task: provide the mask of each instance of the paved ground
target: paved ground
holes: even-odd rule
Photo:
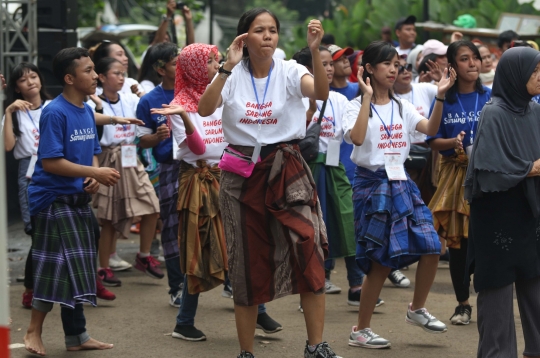
[[[52,311],[45,322],[43,339],[49,357],[143,357],[147,358],[162,357],[236,357],[239,351],[236,336],[232,300],[221,297],[221,288],[201,295],[195,325],[208,336],[208,341],[194,343],[173,339],[170,335],[174,327],[177,310],[168,304],[166,280],[154,280],[133,269],[118,275],[124,286],[113,289],[118,298],[112,302],[100,301],[97,308],[87,306],[85,310],[89,332],[94,338],[115,344],[115,349],[108,351],[67,353],[63,346],[63,337],[58,307]],[[429,357],[475,357],[477,341],[476,311],[472,323],[467,326],[450,326],[448,319],[452,314],[456,305],[447,265],[440,268],[428,302],[429,311],[449,325],[448,333],[441,335],[432,335],[404,323],[405,310],[412,296],[416,266],[405,272],[412,282],[411,288],[397,289],[387,282],[380,296],[386,303],[377,309],[372,321],[373,331],[392,341],[392,348],[387,350],[372,350],[349,347],[347,341],[351,326],[355,324],[358,309],[347,305],[346,290],[336,295],[327,295],[326,302],[325,338],[339,355],[346,357],[408,358]],[[284,325],[284,331],[271,335],[265,335],[257,330],[256,343],[256,357],[301,357],[306,337],[303,316],[297,309],[299,296],[290,296],[267,304],[269,315]],[[21,343],[30,318],[30,311],[21,307],[22,283],[15,283],[15,277],[22,275],[24,268],[24,260],[31,240],[23,233],[21,223],[9,227],[9,250],[21,250],[9,253],[11,282],[10,297],[11,316],[13,320],[11,336],[12,344]],[[138,236],[133,236],[128,240],[119,241],[118,252],[125,260],[134,260],[138,245]],[[342,288],[347,287],[344,260],[339,260],[331,280]],[[523,339],[519,317],[516,310],[519,350],[523,350]],[[12,358],[29,357],[24,348],[13,348]],[[475,307],[476,297],[473,293],[471,303]]]

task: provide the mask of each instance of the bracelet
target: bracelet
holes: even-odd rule
[[[440,98],[436,96],[435,95],[435,100],[440,102],[444,102],[445,100],[445,98]]]
[[[116,125],[116,123],[113,119],[113,116],[110,116],[110,124],[112,125]]]

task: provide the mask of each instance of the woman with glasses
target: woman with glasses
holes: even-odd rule
[[[478,127],[481,110],[491,97],[491,90],[483,86],[479,76],[481,70],[482,62],[479,50],[472,42],[459,40],[453,43],[448,48],[447,55],[449,64],[457,73],[456,83],[448,91],[445,100],[436,98],[437,101],[443,101],[443,112],[441,124],[436,135],[428,137],[427,141],[431,148],[440,152],[441,156],[438,184],[437,190],[428,206],[433,214],[434,226],[441,240],[445,240],[450,254],[450,270],[452,281],[458,304],[450,322],[455,325],[469,325],[472,313],[472,309],[469,303],[469,284],[465,284],[467,251],[469,232],[469,207],[464,198],[464,183],[470,152]]]
[[[111,125],[97,126],[102,153],[98,155],[99,166],[115,168],[120,174],[121,178],[116,186],[108,187],[101,185],[98,192],[93,198],[93,205],[97,210],[97,216],[102,226],[99,251],[99,262],[98,275],[105,286],[120,286],[121,282],[114,275],[109,265],[109,259],[111,254],[116,252],[116,232],[128,238],[133,217],[141,216],[140,233],[140,250],[136,258],[135,267],[153,278],[160,279],[164,276],[159,267],[160,263],[150,255],[150,248],[159,214],[159,203],[157,197],[144,167],[137,156],[137,148],[134,143],[136,136],[136,126],[131,124],[121,125],[114,123],[112,116],[134,118],[139,98],[133,94],[120,92],[124,85],[126,76],[123,64],[119,61],[111,57],[100,60],[96,65],[95,70],[98,75],[98,85],[102,90],[100,96],[92,95],[89,104],[94,107],[96,112],[111,116]]]
[[[495,70],[493,64],[493,59],[492,54],[489,49],[486,45],[477,45],[479,51],[481,56],[482,62],[481,70],[479,75],[483,85],[489,88],[492,88],[495,74]]]

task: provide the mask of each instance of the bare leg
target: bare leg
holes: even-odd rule
[[[235,315],[237,331],[239,341],[241,350],[249,352],[254,353],[253,347],[254,341],[254,336],[258,311],[258,305],[250,306],[239,306],[235,304]]]
[[[31,353],[38,354],[45,357],[45,349],[41,338],[42,330],[43,323],[45,319],[48,312],[39,311],[32,307],[31,316],[31,321],[26,333],[23,339],[24,341],[26,350]]]
[[[150,253],[152,241],[156,233],[156,227],[158,218],[158,214],[151,214],[142,216],[140,224],[140,252],[146,254]]]
[[[300,294],[302,307],[303,308],[308,338],[309,345],[316,345],[322,342],[324,326],[325,308],[325,295],[321,294],[317,295],[313,293],[309,292]]]
[[[109,349],[113,348],[113,344],[105,343],[96,340],[92,338],[89,339],[89,340],[79,346],[65,348],[69,351],[91,350],[102,350]]]
[[[103,224],[101,231],[100,237],[99,250],[99,266],[103,268],[109,267],[109,258],[112,251],[110,251],[116,234],[114,227],[112,225],[111,221],[102,220]]]
[[[416,280],[415,285],[414,296],[411,309],[416,310],[425,307],[426,300],[432,285],[436,276],[439,258],[439,255],[423,255],[419,261],[416,273]]]
[[[375,262],[372,262],[372,267],[369,273],[365,277],[360,298],[360,303],[357,328],[360,330],[371,327],[371,318],[384,283],[386,279],[391,271],[391,268],[383,266]]]

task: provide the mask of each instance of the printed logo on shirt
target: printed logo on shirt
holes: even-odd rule
[[[158,125],[158,126],[162,124],[167,122],[167,116],[165,115],[158,115],[157,114],[156,121]]]
[[[122,139],[131,138],[135,136],[135,130],[131,128],[131,124],[130,126],[115,126],[115,131],[114,138],[117,139]]]
[[[33,135],[35,141],[34,143],[34,147],[37,148],[39,147],[39,143],[40,135],[38,130],[34,128],[32,131],[32,135]]]
[[[202,122],[204,129],[204,137],[203,142],[206,144],[218,144],[224,142],[223,130],[222,125],[222,120],[221,119],[217,120],[203,120]]]
[[[321,126],[320,137],[330,138],[334,138],[335,136],[333,123],[335,123],[335,119],[331,116],[326,117],[325,115],[321,121]],[[319,118],[315,116],[314,115],[312,122],[317,123],[317,122]]]
[[[394,125],[390,125],[386,126],[380,125],[380,141],[378,145],[378,149],[395,148],[403,148],[407,147],[407,141],[403,141],[404,136],[403,129],[403,124],[396,124]],[[387,129],[391,134],[391,139],[388,134]]]
[[[241,118],[240,121],[241,124],[258,124],[271,125],[276,125],[279,119],[275,118],[270,118],[273,114],[271,109],[272,105],[271,101],[260,105],[256,103],[247,102],[245,116],[250,118]]]
[[[481,111],[477,112],[476,116],[474,115],[474,111],[470,111],[469,113],[464,112],[458,113],[447,113],[446,119],[445,117],[443,120],[444,125],[449,124],[464,124],[468,122],[470,118],[474,118],[475,121],[478,121],[480,116]]]
[[[70,142],[79,141],[93,140],[95,137],[94,129],[92,128],[89,128],[85,129],[74,129],[74,133],[70,135]]]

